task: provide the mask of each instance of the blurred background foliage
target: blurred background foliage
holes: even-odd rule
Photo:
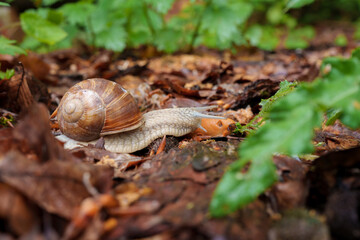
[[[240,46],[252,46],[267,50],[273,50],[280,46],[289,49],[305,48],[309,46],[309,41],[315,37],[316,33],[315,24],[324,21],[347,21],[354,26],[355,32],[351,38],[360,39],[360,1],[356,0],[201,0],[139,0],[135,1],[121,0],[82,0],[78,1],[40,0],[29,1],[27,6],[20,1],[7,0],[3,5],[16,6],[22,12],[20,16],[21,27],[26,34],[20,46],[24,48],[42,52],[71,47],[76,43],[84,43],[91,46],[117,51],[121,51],[125,48],[130,48],[142,46],[154,46],[157,50],[169,53],[177,51],[188,51],[200,45],[216,49],[230,49],[234,51]],[[342,34],[337,37],[334,43],[340,46],[347,45],[347,36]]]

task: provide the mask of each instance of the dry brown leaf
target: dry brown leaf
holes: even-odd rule
[[[25,199],[20,193],[10,186],[0,182],[0,218],[7,220],[10,230],[18,235],[23,235],[30,231],[38,222],[38,218],[36,214],[36,210],[35,206]]]
[[[37,163],[18,152],[12,151],[0,159],[0,174],[4,182],[12,186],[43,208],[49,212],[59,215],[68,219],[71,218],[75,208],[80,205],[81,201],[90,195],[83,182],[83,177],[85,173],[90,173],[91,179],[91,184],[100,192],[105,192],[109,191],[112,183],[111,179],[113,174],[111,169],[102,167],[68,161],[51,160],[44,163]]]

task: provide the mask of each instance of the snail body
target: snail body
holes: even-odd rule
[[[200,127],[202,118],[210,118],[225,119],[222,117],[203,114],[202,112],[214,107],[175,108],[163,109],[148,112],[141,116],[134,100],[130,100],[131,103],[123,104],[119,104],[126,108],[131,105],[133,109],[126,110],[120,109],[108,109],[114,116],[118,116],[111,111],[125,112],[125,117],[128,116],[136,122],[133,125],[125,124],[127,128],[124,130],[117,126],[113,127],[116,129],[107,128],[105,132],[101,130],[90,138],[88,133],[84,133],[85,137],[79,136],[83,131],[90,128],[86,126],[82,126],[80,131],[75,126],[76,120],[69,125],[72,127],[70,135],[68,129],[60,129],[63,134],[57,137],[60,141],[65,142],[64,147],[70,149],[81,146],[85,146],[90,143],[95,144],[100,137],[103,136],[105,149],[113,152],[126,153],[130,153],[145,148],[153,141],[158,138],[166,135],[179,136],[185,135]],[[79,87],[75,85],[64,95],[57,112],[59,127],[67,125],[59,122],[67,119],[62,117],[63,111],[67,110],[62,103],[67,101],[67,98],[72,99],[73,89]],[[108,87],[101,84],[108,82],[113,86],[113,82],[101,79],[84,80],[89,82],[92,89],[98,80],[101,83],[97,86]],[[101,110],[107,108],[98,102],[105,102],[105,101],[96,100],[96,106],[102,106]],[[88,82],[80,82],[79,84],[83,83],[80,91],[84,90],[84,85],[88,85]],[[105,110],[103,121],[109,120]],[[131,111],[135,113],[135,118],[126,111]],[[120,122],[128,122],[128,121],[118,117]],[[90,93],[88,98],[93,97],[97,94]],[[82,96],[81,100],[88,101],[87,97]],[[90,109],[82,112],[87,113],[94,110]],[[80,123],[88,123],[87,119]],[[102,113],[96,113],[101,117]],[[113,100],[109,102],[115,102],[118,100]],[[116,124],[116,122],[112,122],[112,125]],[[97,90],[99,93],[103,90]],[[88,114],[92,117],[94,115]],[[99,118],[93,117],[97,120]]]

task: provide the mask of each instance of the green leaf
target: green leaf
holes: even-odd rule
[[[42,0],[41,3],[43,6],[49,6],[53,4],[62,1],[60,0]]]
[[[112,23],[109,21],[109,17],[107,14],[106,16],[107,12],[105,9],[101,8],[97,8],[91,15],[90,21],[91,23],[91,30],[95,33],[102,32],[100,31],[105,31],[109,23],[110,24]]]
[[[326,122],[326,125],[330,125],[334,124],[337,119],[341,116],[341,111],[338,109],[329,109],[326,114],[328,119]]]
[[[259,159],[253,159],[250,168],[246,174],[241,173],[239,167],[234,164],[230,168],[225,174],[219,183],[214,193],[214,195],[210,204],[210,212],[213,217],[220,217],[233,212],[252,201],[275,181],[277,178],[274,165],[271,158],[263,158]]]
[[[164,29],[162,30],[157,32],[155,41],[154,42],[156,46],[158,49],[166,52],[169,53],[173,52],[180,48],[182,44],[182,33],[173,29]]]
[[[284,11],[283,13],[282,5],[280,4],[276,4],[278,5],[274,5],[269,8],[266,13],[267,20],[272,24],[280,24],[283,19]]]
[[[156,12],[151,9],[146,9],[147,13],[149,17],[150,23],[152,26],[156,31],[162,29],[164,26],[162,16]],[[148,22],[147,24],[149,24]]]
[[[95,45],[98,47],[104,47],[107,49],[115,51],[121,51],[125,48],[126,44],[126,36],[127,36],[126,32],[122,26],[122,25],[117,24],[113,24],[113,25],[105,30],[98,33],[97,34],[95,40]]]
[[[270,156],[274,153],[282,153],[292,155],[296,155],[311,152],[313,148],[311,141],[313,134],[313,126],[320,126],[322,115],[314,110],[314,106],[308,105],[299,106],[299,105],[280,100],[279,105],[272,110],[269,117],[269,122],[262,127],[253,135],[242,144],[240,148],[240,152],[241,158],[250,159],[255,156]],[[291,109],[291,107],[287,107],[286,104],[296,105],[296,109]],[[287,101],[292,97],[285,97]],[[287,95],[291,96],[292,94]]]
[[[271,97],[270,98],[261,100],[260,104],[262,107],[261,111],[260,111],[259,115],[263,116],[264,114],[269,113],[274,103],[283,97],[287,95],[293,91],[298,85],[298,83],[296,82],[289,82],[285,80],[280,83],[279,90]]]
[[[211,5],[205,9],[201,23],[200,33],[202,34],[202,42],[209,47],[224,48],[230,47],[236,36],[239,31],[238,27],[246,21],[250,16],[253,10],[251,5],[243,2],[237,2],[239,3],[228,5],[221,5],[216,7]]]
[[[289,31],[285,44],[286,48],[291,49],[303,49],[307,47],[308,47],[309,43],[307,42],[315,36],[315,30],[310,26],[306,26],[308,27],[304,27]]]
[[[7,69],[5,73],[5,78],[8,79],[10,79],[13,75],[14,77],[15,71],[14,69]]]
[[[354,36],[354,39],[359,40],[360,38],[360,23],[359,21],[356,25]]]
[[[171,8],[173,4],[174,0],[146,0],[144,1],[151,5],[154,9],[155,10],[160,13],[164,14],[168,12]]]
[[[323,77],[324,80],[319,87],[323,88],[319,96],[322,105],[325,105],[328,109],[333,108],[341,110],[340,120],[346,125],[352,128],[358,128],[360,125],[360,71],[359,67],[360,62],[359,53],[359,48],[353,52],[352,58],[348,59],[330,58],[324,60],[324,65],[331,66],[331,71]]]
[[[25,54],[26,56],[26,51],[23,49],[17,46],[12,45],[16,43],[16,41],[15,40],[11,40],[6,38],[2,36],[0,36],[0,54],[7,54],[11,55],[20,54]]]
[[[360,60],[360,48],[355,49],[352,53],[352,58],[358,58],[356,59]]]
[[[73,46],[75,37],[76,38],[81,38],[82,36],[80,32],[79,34],[79,30],[76,26],[72,25],[65,25],[64,28],[67,34],[67,36],[66,38],[50,47],[49,51],[57,49],[71,48]],[[85,38],[88,37],[83,35],[84,39]]]
[[[6,69],[6,72],[4,72],[0,71],[0,79],[10,79],[13,75],[14,77],[15,71],[14,69],[13,69]]]
[[[314,129],[320,127],[325,113],[335,109],[333,116],[338,117],[345,124],[353,128],[360,128],[360,67],[360,47],[353,52],[351,59],[343,59],[332,57],[324,60],[322,68],[330,67],[331,71],[320,78],[310,83],[302,83],[295,90],[271,104],[268,118],[265,124],[255,133],[246,138],[239,148],[239,160],[233,164],[216,189],[210,208],[212,215],[221,216],[237,209],[254,199],[269,186],[275,178],[271,177],[275,173],[274,169],[263,167],[263,172],[258,174],[259,178],[253,176],[254,167],[267,164],[262,161],[270,161],[273,154],[278,153],[290,155],[298,155],[311,153],[314,147],[311,143]],[[241,173],[242,168],[252,160],[249,170],[245,173]],[[270,180],[261,176],[267,176]]]
[[[314,2],[314,0],[289,0],[287,4],[285,9],[287,9],[284,11],[288,11],[289,9],[296,8],[300,8],[306,5],[310,4]]]
[[[30,36],[26,35],[20,45],[22,48],[31,50],[38,51],[38,50],[43,44],[41,42]]]
[[[293,91],[298,84],[297,82],[289,82],[285,80],[285,81],[281,82],[280,84],[280,88],[274,95],[267,99],[262,99],[260,103],[261,107],[262,106],[261,110],[249,123],[244,126],[237,124],[234,133],[239,133],[243,134],[246,133],[250,134],[254,132],[256,130],[268,119],[269,113],[272,108],[273,104],[277,102],[277,101]]]
[[[230,171],[226,173],[216,189],[213,201],[211,202],[210,209],[212,215],[219,216],[232,212],[252,201],[276,180],[276,173],[271,161],[273,153],[280,153],[292,155],[296,155],[313,151],[313,146],[311,140],[313,136],[313,130],[314,126],[320,126],[322,115],[315,110],[316,106],[313,104],[304,104],[303,98],[308,96],[306,91],[298,89],[283,98],[274,105],[270,114],[268,122],[263,126],[254,134],[249,137],[240,145],[239,152],[240,160],[234,164]],[[251,168],[245,173],[241,173],[240,169],[252,159]],[[228,194],[223,194],[225,190]]]
[[[245,36],[249,41],[252,46],[256,46],[264,50],[274,50],[278,44],[279,42],[279,37],[277,36],[276,29],[270,26],[263,26],[255,24],[256,25],[253,25],[246,31]]]
[[[67,35],[65,31],[58,26],[47,20],[43,18],[37,14],[33,12],[25,12],[20,15],[21,25],[26,34],[33,37],[39,41],[51,45],[64,39]]]
[[[3,6],[10,7],[10,4],[8,3],[0,2],[0,6]]]
[[[152,32],[150,31],[144,11],[135,11],[131,13],[131,17],[128,19],[127,26],[128,38],[128,42],[130,46],[134,46],[136,47],[142,44],[150,43],[150,41],[152,38]]]
[[[346,36],[344,34],[340,34],[338,35],[337,35],[335,39],[335,43],[337,46],[341,46],[342,47],[346,46],[348,42]]]
[[[57,25],[61,24],[62,23],[64,18],[62,13],[57,10],[49,9],[47,12],[47,17],[46,19],[51,22]]]
[[[90,3],[84,2],[79,2],[75,3],[68,3],[64,5],[59,9],[63,14],[67,20],[70,24],[75,25],[77,24],[81,26],[85,26],[92,12],[95,10],[96,6]]]

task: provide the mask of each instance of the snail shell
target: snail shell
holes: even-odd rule
[[[57,118],[61,132],[70,138],[80,141],[90,141],[98,138],[101,136],[133,130],[143,124],[143,118],[133,97],[123,88],[118,84],[114,82],[99,78],[95,78],[82,81],[69,89],[63,97],[59,105],[57,112]]]

